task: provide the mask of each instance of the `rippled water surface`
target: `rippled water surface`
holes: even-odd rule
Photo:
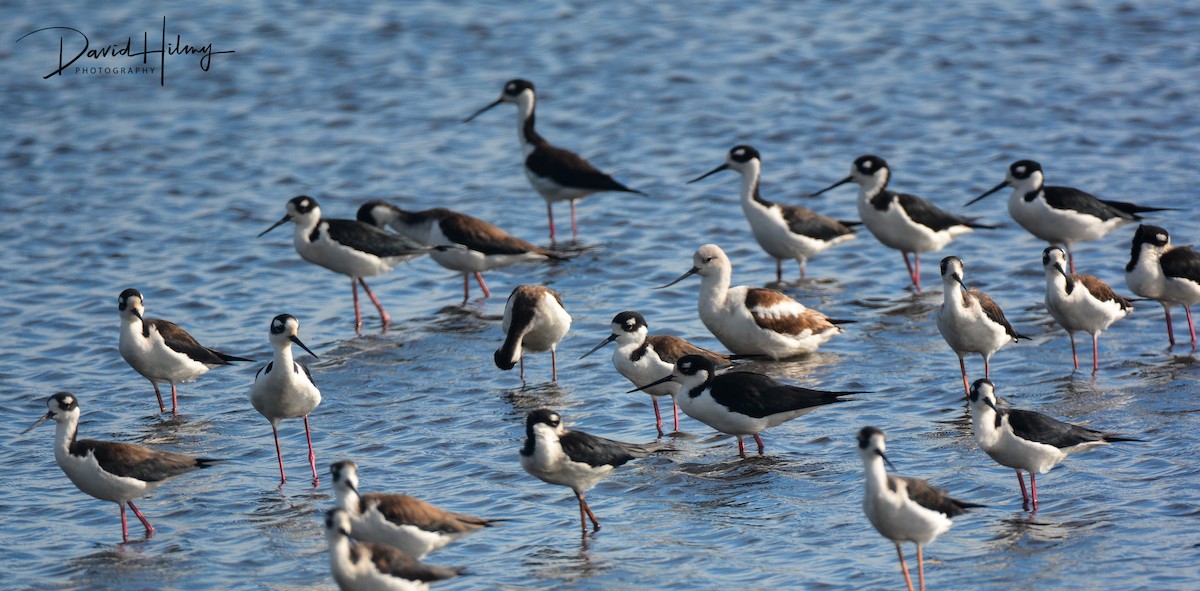
[[[280,434],[292,480],[279,489],[269,426],[246,399],[255,370],[269,359],[268,324],[279,312],[296,315],[324,401],[311,416],[320,469],[339,458],[359,461],[363,490],[411,493],[457,511],[510,520],[428,557],[471,572],[443,589],[865,589],[902,588],[893,549],[864,519],[854,432],[869,423],[889,432],[889,454],[902,473],[930,478],[963,499],[988,505],[965,516],[927,551],[930,589],[1193,589],[1200,586],[1199,364],[1187,345],[1167,349],[1161,308],[1147,301],[1102,337],[1100,374],[1071,373],[1068,342],[1043,311],[1042,244],[1009,219],[1002,194],[963,210],[963,203],[998,182],[1018,157],[1042,161],[1050,184],[1072,184],[1104,197],[1180,209],[1155,216],[1182,245],[1200,240],[1195,159],[1200,147],[1200,10],[1190,2],[890,3],[854,1],[798,3],[417,2],[342,11],[225,2],[194,9],[135,3],[105,8],[19,2],[4,9],[0,194],[0,406],[9,432],[1,449],[0,554],[5,587],[45,589],[331,589],[319,513],[333,504],[328,482],[309,487],[301,423],[283,422]],[[684,272],[699,244],[718,242],[733,259],[737,284],[765,285],[775,265],[755,244],[741,215],[733,172],[686,185],[744,141],[763,152],[763,196],[787,203],[843,177],[856,155],[875,152],[892,163],[894,186],[1005,227],[969,235],[924,260],[926,294],[910,294],[899,256],[866,234],[809,262],[811,278],[775,286],[834,317],[858,321],[814,356],[751,367],[807,386],[873,391],[766,432],[767,456],[738,460],[733,443],[685,416],[675,453],[625,465],[588,496],[605,529],[580,541],[572,493],[527,476],[516,461],[526,410],[550,406],[582,430],[634,442],[654,439],[651,407],[613,370],[607,354],[576,358],[606,336],[614,313],[639,309],[653,329],[719,347],[697,318],[695,279],[662,291],[651,290]],[[444,206],[473,213],[528,239],[547,243],[543,205],[522,175],[510,104],[462,124],[517,75],[539,85],[539,130],[650,196],[596,195],[579,205],[583,254],[561,264],[520,266],[488,274],[495,296],[459,307],[461,280],[428,260],[414,261],[371,283],[396,321],[383,333],[368,302],[363,336],[354,334],[347,279],[300,261],[285,229],[257,238],[297,193],[317,196],[329,217],[350,217],[367,198],[388,197],[409,208]],[[934,327],[940,292],[935,263],[946,253],[964,258],[968,282],[989,292],[1033,341],[1007,346],[994,357],[992,377],[1012,404],[1145,439],[1072,458],[1040,480],[1041,512],[1023,513],[1011,470],[995,465],[971,440],[955,359]],[[184,476],[140,502],[159,534],[120,545],[117,508],[75,490],[54,463],[49,425],[19,437],[59,389],[77,393],[84,410],[81,435],[230,459],[220,467]],[[151,388],[118,356],[116,295],[128,286],[145,293],[148,315],[176,320],[207,344],[259,362],[215,370],[180,389],[183,415],[171,421],[155,412]],[[559,383],[550,383],[547,356],[528,359],[529,387],[492,364],[505,294],[519,283],[545,283],[560,293],[575,321],[559,352]],[[160,36],[164,15],[169,37],[222,51],[203,72],[195,56],[168,57],[163,85],[157,75],[47,74],[57,66],[59,34],[16,39],[41,27],[70,26],[86,34],[93,49]],[[1076,248],[1080,271],[1096,274],[1122,292],[1132,226]],[[843,219],[855,219],[854,190],[845,186],[806,204]],[[137,59],[109,58],[94,65],[139,65]]]

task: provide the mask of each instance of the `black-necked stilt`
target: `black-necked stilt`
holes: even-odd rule
[[[308,458],[313,475],[313,487],[319,483],[309,425],[308,416],[321,402],[321,395],[306,367],[294,361],[291,345],[295,343],[315,358],[317,357],[298,337],[299,321],[291,315],[282,314],[275,317],[270,324],[269,339],[274,350],[274,359],[257,372],[249,394],[251,403],[271,424],[279,466],[282,486],[286,479],[277,429],[279,421],[283,419],[303,418],[309,450]]]
[[[535,131],[535,108],[536,96],[534,85],[527,80],[513,79],[506,83],[498,99],[465,119],[467,123],[479,115],[502,103],[513,103],[517,105],[517,125],[519,139],[525,156],[524,171],[534,189],[546,200],[550,231],[550,241],[555,241],[555,228],[552,209],[553,202],[569,201],[571,214],[572,236],[577,241],[577,229],[575,209],[576,201],[597,192],[622,192],[645,194],[622,184],[596,168],[577,154],[552,145]]]
[[[998,409],[994,385],[990,380],[983,379],[974,381],[969,396],[973,433],[977,443],[991,458],[1001,465],[1015,469],[1022,493],[1024,509],[1029,510],[1031,499],[1033,512],[1038,508],[1036,473],[1045,473],[1071,454],[1109,443],[1138,440],[1070,424],[1036,412],[1012,408]],[[1027,493],[1021,470],[1029,471],[1031,494]]]
[[[845,401],[842,396],[861,393],[856,391],[829,392],[783,384],[764,374],[737,371],[716,375],[716,366],[710,358],[697,355],[687,355],[678,360],[671,374],[634,391],[643,390],[662,383],[675,382],[680,385],[673,396],[680,409],[686,414],[723,433],[736,435],[740,457],[745,457],[744,436],[751,435],[757,444],[759,454],[763,455],[765,447],[759,432],[806,414],[822,406]]]
[[[469,298],[469,281],[472,273],[486,298],[492,294],[483,279],[482,272],[522,262],[554,260],[567,260],[568,256],[535,245],[509,234],[492,224],[478,218],[443,208],[437,208],[421,211],[407,211],[385,201],[375,200],[365,204],[358,209],[357,219],[380,228],[387,226],[406,236],[424,244],[450,246],[456,248],[431,253],[431,258],[443,267],[463,274],[464,304]]]
[[[832,246],[856,238],[848,224],[817,213],[805,207],[781,205],[761,198],[759,189],[761,174],[761,157],[756,149],[747,145],[737,145],[730,150],[725,163],[689,182],[693,183],[723,170],[734,170],[742,176],[741,205],[756,241],[770,255],[776,259],[777,281],[782,281],[782,260],[795,259],[801,268],[801,279],[806,278],[806,261]]]
[[[868,426],[857,432],[858,452],[863,461],[865,482],[864,489],[863,510],[868,519],[880,534],[894,542],[908,590],[913,591],[913,586],[900,543],[911,540],[917,547],[919,583],[921,591],[925,589],[923,562],[923,548],[952,527],[951,518],[965,513],[967,509],[983,506],[952,498],[943,490],[921,479],[888,474],[884,465],[892,466],[886,455],[886,441],[884,431]]]
[[[287,202],[287,215],[258,235],[261,236],[289,221],[295,222],[294,247],[303,259],[351,278],[355,315],[355,329],[360,329],[362,324],[357,288],[360,283],[380,313],[383,327],[390,325],[390,317],[364,280],[386,272],[396,265],[436,249],[408,238],[384,231],[356,220],[322,218],[320,207],[315,199],[301,195]]]
[[[559,414],[546,408],[529,412],[526,421],[526,440],[520,452],[520,462],[525,471],[547,483],[566,486],[572,489],[579,502],[581,530],[587,532],[585,516],[591,520],[595,532],[601,528],[600,523],[585,500],[585,493],[615,469],[633,459],[644,458],[665,448],[663,443],[638,444],[626,443],[595,436],[582,431],[566,429]]]
[[[519,363],[521,380],[524,385],[524,352],[550,352],[552,361],[552,381],[557,381],[556,356],[557,345],[567,333],[571,324],[571,319],[557,293],[547,287],[538,285],[521,285],[514,288],[507,301],[503,317],[502,327],[506,334],[505,342],[494,354],[494,362],[500,369],[509,370]]]
[[[1014,188],[1007,205],[1009,213],[1020,225],[1036,237],[1052,244],[1065,246],[1071,273],[1075,273],[1072,247],[1074,243],[1099,239],[1113,228],[1142,219],[1136,214],[1169,210],[1165,208],[1145,207],[1126,202],[1101,200],[1086,192],[1070,187],[1044,185],[1044,174],[1040,163],[1030,160],[1019,160],[1010,165],[1005,180],[967,203],[968,206],[1008,186]]]
[[[350,516],[343,509],[331,509],[326,514],[325,523],[332,576],[341,591],[428,591],[430,583],[454,578],[465,570],[459,567],[449,568],[424,564],[401,549],[386,545],[363,542],[350,544]]]
[[[1170,345],[1175,344],[1169,306],[1176,304],[1183,306],[1188,323],[1193,351],[1197,345],[1196,333],[1190,308],[1200,302],[1200,253],[1188,246],[1178,247],[1170,245],[1170,236],[1166,230],[1156,226],[1140,225],[1133,238],[1131,258],[1125,269],[1126,283],[1135,294],[1158,301],[1164,308]]]
[[[778,360],[812,352],[843,330],[835,322],[816,310],[808,308],[777,290],[744,286],[730,287],[732,266],[726,254],[715,244],[705,244],[693,254],[693,267],[680,277],[658,289],[669,287],[694,274],[701,275],[701,286],[698,301],[698,312],[703,323],[730,352],[741,355],[760,355]]]
[[[338,508],[345,511],[348,516],[350,535],[358,540],[394,546],[419,559],[459,538],[484,528],[496,525],[494,521],[446,511],[419,499],[407,495],[374,493],[360,494],[356,462],[347,460],[333,463],[330,467]]]
[[[26,433],[47,420],[53,419],[56,423],[55,458],[61,469],[80,490],[95,498],[117,503],[120,509],[123,540],[128,541],[126,505],[132,510],[145,527],[147,538],[156,531],[132,501],[151,492],[179,475],[198,469],[209,467],[220,460],[187,456],[182,454],[160,451],[133,444],[77,438],[78,425],[81,413],[76,396],[66,392],[60,392],[48,397],[48,413],[21,433]]]
[[[1129,300],[1115,293],[1106,283],[1092,275],[1068,273],[1064,267],[1067,257],[1062,248],[1053,246],[1045,249],[1042,258],[1046,279],[1046,289],[1045,304],[1051,315],[1067,332],[1070,338],[1074,368],[1079,369],[1074,334],[1077,330],[1091,334],[1093,345],[1093,374],[1098,371],[1098,335],[1117,320],[1125,317],[1133,308]]]
[[[985,368],[985,377],[990,377],[990,357],[1007,343],[1028,338],[1018,333],[1005,317],[1000,307],[988,296],[979,290],[967,288],[963,281],[964,271],[963,262],[958,257],[948,256],[941,261],[940,266],[944,289],[943,303],[937,314],[937,326],[944,339],[958,357],[965,392],[970,393],[965,367],[964,354],[977,353],[983,357]]]
[[[716,364],[726,366],[730,365],[730,356],[700,348],[681,338],[669,335],[649,335],[647,322],[639,312],[625,311],[615,316],[611,324],[612,334],[579,358],[584,358],[613,341],[617,343],[612,359],[615,369],[640,389],[674,370],[676,361],[686,355],[699,355],[709,358]],[[673,396],[680,386],[674,382],[665,382],[656,386],[644,389],[651,397],[656,418],[656,424],[659,435],[663,435],[662,422],[657,396]],[[678,406],[673,401],[674,431],[679,431],[678,416]]]
[[[874,155],[864,155],[855,160],[849,176],[811,195],[816,196],[842,184],[853,182],[860,186],[857,207],[863,223],[882,244],[901,251],[915,291],[920,292],[920,253],[940,251],[956,237],[976,229],[990,229],[995,227],[979,223],[975,219],[952,214],[917,196],[887,190],[891,172],[885,160]],[[911,265],[908,256],[909,252],[914,255]]]
[[[161,412],[166,412],[159,386],[160,381],[171,385],[172,415],[177,414],[178,403],[176,385],[193,381],[213,367],[228,365],[235,361],[253,361],[230,355],[202,346],[187,332],[173,323],[165,320],[144,317],[144,298],[138,290],[132,288],[122,291],[118,298],[118,308],[121,320],[119,351],[127,363],[136,371],[152,383]]]

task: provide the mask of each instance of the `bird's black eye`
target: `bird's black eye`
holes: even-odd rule
[[[708,257],[704,259],[704,262],[707,263],[712,261],[716,258],[714,257]]]

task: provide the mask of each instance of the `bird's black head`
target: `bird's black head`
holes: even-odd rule
[[[759,153],[754,147],[747,145],[738,145],[730,149],[729,155],[729,159],[735,162],[744,163],[756,159],[761,160],[761,157]]]
[[[544,424],[549,426],[553,429],[557,429],[561,424],[561,417],[557,412],[547,409],[537,409],[529,413],[527,417],[527,430],[531,433],[534,425],[539,424]]]
[[[889,168],[885,160],[875,155],[864,155],[857,158],[854,162],[855,170],[861,174],[867,176],[873,176],[878,170]]]
[[[513,79],[506,83],[503,90],[503,95],[514,98],[516,97],[526,90],[536,92],[533,83],[527,80],[521,79]]]
[[[49,397],[52,401],[51,408],[57,407],[59,409],[66,411],[74,410],[78,405],[77,399],[73,394],[66,392],[59,392]]]
[[[129,288],[121,292],[118,297],[118,307],[119,311],[125,311],[129,306],[131,302],[131,298],[137,298],[139,301],[144,299],[141,293],[137,289]]]
[[[640,313],[633,311],[624,311],[615,316],[611,323],[618,327],[624,332],[631,333],[636,332],[639,328],[648,326],[645,320]]]
[[[982,399],[984,403],[995,408],[993,399],[994,399],[995,384],[986,378],[981,378],[972,383],[969,391],[968,398],[969,402],[976,403]]]
[[[710,378],[715,372],[715,365],[713,361],[706,357],[698,355],[685,355],[676,362],[676,370],[681,374],[685,376],[691,376],[699,374],[707,374]]]
[[[1133,239],[1133,245],[1136,250],[1141,244],[1150,244],[1157,247],[1164,247],[1169,244],[1170,240],[1169,233],[1164,229],[1157,226],[1143,224],[1138,226]]]
[[[288,204],[289,210],[293,210],[295,213],[306,214],[319,206],[316,200],[306,195],[300,195],[289,200]]]
[[[1015,179],[1027,179],[1036,172],[1041,172],[1042,168],[1038,162],[1030,160],[1019,160],[1010,165],[1009,174]]]
[[[861,428],[857,435],[858,447],[862,449],[866,449],[870,443],[873,436],[884,436],[883,431],[872,426],[868,426]]]
[[[940,270],[941,276],[947,276],[948,273],[954,272],[958,269],[964,268],[963,261],[959,258],[955,256],[947,256],[940,261]]]
[[[271,321],[270,332],[276,335],[286,333],[289,321],[296,322],[296,318],[289,314],[279,314]]]

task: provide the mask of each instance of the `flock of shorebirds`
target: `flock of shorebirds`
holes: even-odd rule
[[[731,285],[732,264],[720,247],[707,243],[696,250],[689,270],[664,288],[699,274],[698,316],[729,354],[710,351],[673,336],[650,334],[646,318],[632,310],[614,316],[610,335],[582,356],[615,342],[612,360],[617,371],[653,400],[658,435],[664,434],[658,397],[671,397],[676,432],[680,411],[722,433],[735,436],[742,458],[747,435],[764,454],[762,431],[862,392],[816,390],[779,382],[766,374],[728,369],[739,359],[779,360],[811,353],[841,332],[847,320],[833,319],[774,289]],[[295,250],[305,260],[351,278],[356,331],[363,326],[357,291],[360,284],[387,327],[391,318],[364,279],[385,273],[398,263],[425,254],[463,276],[464,303],[469,299],[472,276],[486,297],[492,295],[481,273],[514,263],[569,259],[571,254],[525,242],[480,219],[443,208],[412,212],[380,200],[363,204],[354,220],[324,218],[315,198],[299,195],[286,203],[286,215],[262,234],[291,221]],[[889,190],[891,172],[884,159],[869,154],[854,160],[849,176],[812,196],[846,183],[857,183],[859,221],[838,221],[805,208],[770,202],[760,195],[761,155],[750,145],[732,147],[724,163],[693,182],[727,169],[741,174],[741,204],[757,243],[777,261],[776,280],[783,280],[783,260],[797,260],[804,278],[808,259],[856,236],[854,226],[863,225],[883,244],[902,252],[914,292],[921,290],[920,254],[942,250],[958,235],[992,227],[943,210],[922,198]],[[944,292],[936,326],[958,358],[976,442],[997,463],[1016,470],[1025,510],[1038,510],[1036,478],[1076,451],[1129,438],[1062,422],[1048,416],[1003,405],[990,378],[990,359],[1002,346],[1023,338],[989,296],[965,285],[963,261],[950,255],[939,264]],[[357,466],[350,460],[330,465],[337,504],[325,518],[333,578],[342,589],[419,589],[461,571],[428,565],[419,560],[457,538],[498,522],[450,512],[409,496],[359,492]],[[1043,252],[1046,309],[1069,334],[1076,370],[1075,332],[1092,336],[1093,373],[1099,369],[1097,336],[1131,311],[1132,302],[1092,275],[1076,274],[1072,247],[1163,209],[1099,199],[1077,188],[1046,186],[1040,164],[1023,159],[1010,165],[1005,180],[967,205],[1010,186],[1009,213],[1024,229],[1053,245]],[[119,504],[124,540],[128,540],[127,505],[151,535],[155,529],[132,502],[178,475],[219,462],[124,443],[76,438],[81,406],[74,395],[63,392],[50,396],[44,420],[56,421],[55,459],[67,476],[83,493]],[[884,432],[864,426],[856,437],[865,475],[863,510],[876,529],[895,544],[907,586],[914,589],[900,542],[916,543],[920,587],[924,590],[923,548],[951,526],[950,518],[978,505],[953,498],[924,480],[888,474]],[[630,444],[566,428],[559,413],[543,408],[528,413],[520,464],[543,481],[571,488],[578,500],[581,531],[601,526],[584,493],[622,464],[670,449],[667,443]],[[121,356],[153,385],[161,413],[167,412],[160,385],[170,384],[172,414],[179,410],[176,384],[193,381],[213,367],[248,360],[205,347],[173,322],[146,317],[143,295],[128,288],[118,296]],[[573,239],[578,235],[574,203],[589,194],[607,191],[636,193],[573,153],[549,144],[534,128],[534,84],[520,79],[506,83],[499,98],[465,120],[506,102],[515,104],[527,178],[547,202],[551,244],[556,240],[552,203],[569,202]],[[1125,279],[1134,295],[1163,305],[1172,346],[1171,306],[1184,306],[1194,352],[1197,343],[1190,308],[1200,301],[1200,254],[1188,247],[1173,247],[1166,229],[1142,224],[1135,231]],[[322,399],[309,371],[293,358],[292,344],[317,357],[299,338],[299,320],[282,313],[268,327],[274,358],[258,371],[249,392],[250,403],[272,426],[282,485],[286,478],[276,427],[281,420],[301,418],[309,432],[308,416]],[[559,295],[545,285],[520,285],[510,292],[503,315],[504,340],[494,354],[494,364],[505,371],[519,365],[523,383],[525,353],[550,352],[552,379],[557,379],[556,348],[572,323]],[[985,377],[969,382],[964,356],[982,355]],[[320,482],[311,436],[307,437],[313,487]],[[1021,471],[1029,472],[1029,491]]]

